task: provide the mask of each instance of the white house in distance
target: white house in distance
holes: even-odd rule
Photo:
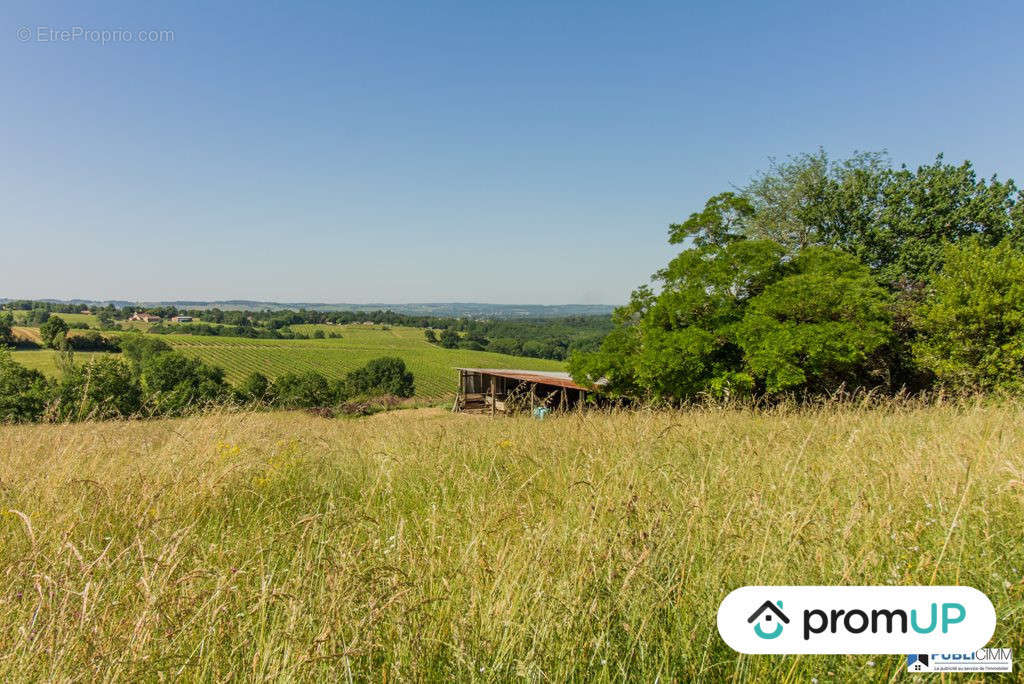
[[[182,315],[181,315],[170,318],[171,321],[177,323],[183,323],[192,322],[193,318],[190,316]]]
[[[149,323],[157,323],[161,321],[161,317],[144,312],[135,312],[127,319],[130,321],[137,321]]]

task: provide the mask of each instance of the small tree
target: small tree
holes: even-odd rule
[[[438,340],[437,336],[434,330],[428,327],[424,332],[424,336],[426,341],[431,344],[437,344]]]
[[[60,316],[50,316],[46,322],[41,325],[40,330],[40,335],[45,346],[53,348],[59,348],[63,343],[66,337],[69,328],[66,322]]]
[[[15,343],[13,332],[13,316],[10,311],[4,311],[0,313],[0,347],[12,347]]]
[[[453,349],[458,346],[460,338],[457,332],[452,329],[446,329],[440,333],[439,340],[440,346],[446,348]]]
[[[114,328],[116,324],[112,313],[109,310],[103,309],[96,312],[97,320],[101,328],[105,330]]]

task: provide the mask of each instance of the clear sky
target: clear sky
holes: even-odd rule
[[[670,258],[666,225],[700,208],[707,196],[744,182],[770,158],[824,148],[835,156],[885,148],[895,161],[916,165],[942,151],[950,161],[973,160],[981,173],[1024,179],[1024,1],[1001,2],[551,2],[237,2],[33,2],[5,2],[0,17],[0,296],[139,299],[249,299],[330,302],[618,303]],[[70,41],[53,32],[78,28],[84,33]]]

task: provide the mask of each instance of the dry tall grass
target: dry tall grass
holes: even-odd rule
[[[717,637],[714,612],[727,591],[745,584],[966,584],[988,593],[1000,619],[993,645],[1021,647],[1024,630],[1024,404],[865,409],[842,407],[768,413],[724,410],[498,419],[451,415],[438,410],[396,412],[358,420],[327,420],[297,413],[223,415],[164,421],[0,428],[0,675],[3,680],[265,679],[572,679],[852,681],[902,677],[899,657],[739,657]]]

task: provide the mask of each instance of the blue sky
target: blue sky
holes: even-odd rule
[[[479,301],[505,303],[619,303],[674,253],[666,240],[666,225],[700,208],[707,196],[744,182],[770,158],[824,148],[834,155],[886,148],[896,162],[923,163],[942,151],[950,161],[973,160],[981,173],[1024,178],[1023,2],[1008,2],[762,3],[445,2],[247,3],[209,7],[200,2],[93,3],[14,2],[0,11],[0,296],[142,299],[250,299],[339,302]],[[128,31],[133,41],[43,40],[49,30]],[[173,31],[173,40],[139,43],[137,31]]]

